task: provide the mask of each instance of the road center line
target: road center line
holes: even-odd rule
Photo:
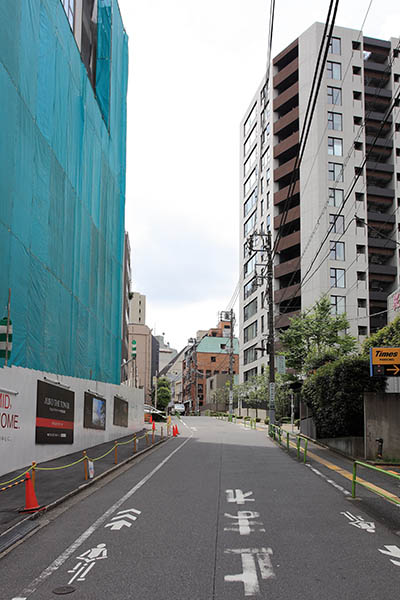
[[[62,566],[66,561],[104,522],[108,520],[113,513],[117,511],[120,506],[135,493],[172,458],[172,456],[180,450],[192,437],[189,437],[139,482],[105,512],[79,537],[61,554],[35,579],[16,597],[11,600],[26,600],[28,596],[34,593],[37,589],[45,580]]]

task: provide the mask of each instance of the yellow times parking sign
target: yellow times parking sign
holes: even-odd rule
[[[389,376],[393,377],[400,376],[400,347],[382,347],[378,348],[370,348],[370,372],[371,376]]]

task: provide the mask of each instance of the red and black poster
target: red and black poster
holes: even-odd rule
[[[73,444],[74,422],[74,392],[42,381],[38,380],[37,385],[36,437],[36,444]]]

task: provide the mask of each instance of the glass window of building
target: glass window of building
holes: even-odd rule
[[[331,232],[343,234],[341,233],[344,233],[344,217],[345,216],[341,215],[330,214],[329,217],[329,221]]]
[[[328,179],[332,181],[343,182],[343,165],[342,165],[338,163],[328,162]]]
[[[269,163],[270,157],[270,151],[269,146],[266,151],[263,154],[261,158],[261,167],[262,171]]]
[[[257,115],[257,104],[255,104],[252,109],[249,115],[244,124],[244,135],[246,136],[250,131],[252,126],[255,122]]]
[[[264,212],[264,200],[262,197],[260,205],[260,213],[261,217],[263,216]]]
[[[74,28],[74,22],[75,4],[75,0],[62,0],[62,3],[68,19],[70,26],[73,31]]]
[[[246,277],[253,272],[255,268],[256,256],[253,256],[244,266],[244,276]]]
[[[345,288],[345,269],[330,268],[330,285],[331,287],[340,288]]]
[[[266,169],[266,173],[265,175],[267,184],[269,183],[270,179],[270,168],[268,168]]]
[[[251,340],[255,338],[257,335],[257,321],[255,321],[248,326],[244,328],[244,343],[246,343]]]
[[[256,138],[256,126],[254,126],[250,134],[246,140],[244,144],[244,155],[246,156],[252,147],[255,142]]]
[[[244,237],[247,237],[250,232],[254,229],[256,222],[256,211],[254,211],[254,212],[246,222],[245,221],[244,228]]]
[[[342,205],[344,198],[344,190],[340,189],[333,188],[329,188],[329,206],[338,207]]]
[[[332,130],[341,131],[343,130],[343,121],[342,114],[340,113],[332,112],[328,112],[328,129]]]
[[[255,298],[255,299],[245,306],[244,307],[244,321],[246,321],[257,313],[257,298]]]
[[[346,309],[345,304],[345,296],[337,296],[333,295],[329,298],[331,299],[331,308],[332,314],[337,315],[339,315],[345,313]]]
[[[244,372],[244,380],[245,382],[249,381],[256,376],[257,376],[257,368],[255,367]]]
[[[328,154],[331,155],[339,156],[343,156],[343,142],[341,138],[328,137]]]
[[[243,361],[244,365],[246,365],[250,363],[255,361],[257,359],[256,346],[254,345],[249,348],[245,349],[243,355]]]
[[[339,55],[341,55],[341,39],[337,37],[331,37],[330,43],[329,46],[329,53]]]
[[[255,169],[250,175],[248,179],[245,181],[244,186],[244,194],[247,195],[247,194],[256,182],[256,174]]]
[[[246,217],[254,206],[255,206],[256,202],[256,190],[254,190],[252,194],[249,197],[244,204],[244,217]]]
[[[336,62],[331,61],[327,61],[327,77],[331,79],[337,80],[341,80],[341,64]]]
[[[342,92],[341,88],[333,87],[328,85],[327,90],[327,98],[328,104],[336,105],[341,106],[342,104]]]
[[[247,283],[244,287],[244,299],[247,299],[257,288],[256,281],[254,277],[252,280]]]
[[[256,151],[255,147],[247,159],[244,164],[244,176],[247,176],[250,171],[255,164],[257,155]]]
[[[330,243],[330,253],[329,258],[332,260],[337,260],[344,261],[345,259],[345,246],[344,242],[340,242],[332,241]]]

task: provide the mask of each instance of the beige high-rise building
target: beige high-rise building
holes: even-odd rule
[[[146,296],[141,294],[138,292],[133,292],[131,296],[130,305],[130,312],[129,310],[130,318],[130,322],[137,324],[146,324]]]
[[[132,341],[136,340],[136,359],[129,362],[129,376],[128,381],[130,386],[143,388],[145,395],[145,403],[151,404],[151,362],[152,336],[150,328],[143,324],[130,323],[128,327],[129,331],[129,348],[132,349]]]

